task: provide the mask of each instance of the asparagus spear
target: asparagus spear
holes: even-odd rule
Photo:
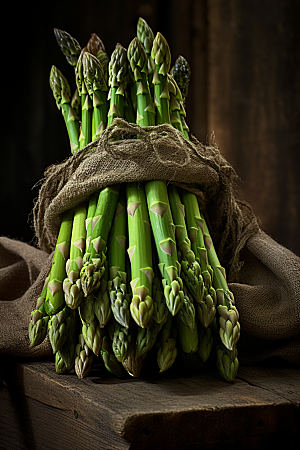
[[[79,94],[81,98],[81,129],[79,139],[79,147],[84,148],[87,144],[91,142],[92,138],[92,103],[90,98],[88,92],[84,78],[83,67],[83,63],[85,56],[86,49],[84,48],[81,53],[78,59],[75,72],[77,89]]]
[[[107,97],[107,93],[108,89],[104,77],[104,71],[101,64],[97,58],[90,53],[84,52],[82,62],[85,85],[93,102],[92,125],[92,140],[97,139],[101,134],[105,128],[107,123],[108,104]]]
[[[159,368],[159,372],[162,373],[164,372],[171,367],[175,360],[177,355],[176,340],[173,338],[168,338],[165,342],[165,343],[160,346],[157,353],[157,360]]]
[[[201,302],[203,298],[203,280],[201,274],[201,268],[199,264],[196,260],[195,255],[191,247],[186,226],[185,217],[185,209],[182,203],[176,186],[172,184],[168,186],[168,191],[172,215],[175,226],[175,233],[177,244],[179,261],[181,265],[182,270],[181,274],[183,281],[189,292],[198,302]]]
[[[149,76],[153,74],[154,68],[154,63],[152,58],[151,57],[151,51],[153,44],[154,39],[154,35],[152,30],[148,24],[143,18],[139,17],[137,24],[137,37],[142,44],[145,50],[147,57],[147,72]]]
[[[100,326],[98,321],[96,317],[95,319],[91,321],[88,325],[85,323],[82,324],[82,334],[84,338],[86,345],[92,350],[95,355],[99,355],[101,349],[103,336],[104,334],[104,328]]]
[[[93,221],[97,205],[97,203],[99,195],[99,191],[96,191],[90,195],[88,205],[87,215],[85,223],[86,231],[86,249],[88,249],[90,243],[91,235],[93,228],[95,224],[95,221]]]
[[[212,323],[211,328],[216,346],[216,362],[217,368],[220,374],[226,381],[231,382],[235,380],[239,367],[238,354],[236,345],[233,346],[232,350],[230,350],[226,347],[222,341],[220,336],[218,322],[216,316]]]
[[[58,351],[68,339],[68,334],[72,319],[70,315],[70,309],[67,305],[63,309],[56,314],[52,315],[48,323],[48,334],[52,349],[54,354]]]
[[[212,286],[212,276],[213,272],[208,262],[207,254],[207,250],[205,246],[203,233],[199,225],[202,221],[197,199],[195,195],[185,190],[182,190],[182,200],[185,207],[188,232],[192,248],[201,267],[202,276],[204,285],[203,288],[203,298],[196,298],[197,302],[196,307],[199,319],[204,327],[208,327],[211,323],[216,313],[216,295],[215,290]]]
[[[81,273],[81,279],[83,291],[86,297],[93,292],[97,291],[100,286],[100,280],[104,272],[105,252],[106,244],[111,225],[115,211],[119,195],[119,185],[113,185],[105,188],[100,191],[93,221],[94,225],[91,235],[89,246],[84,256],[84,264]]]
[[[81,47],[77,40],[73,38],[70,34],[62,30],[55,28],[54,27],[54,31],[55,37],[59,46],[60,47],[62,52],[66,58],[69,64],[75,67],[77,63],[79,55],[80,55],[81,51]]]
[[[169,104],[170,99],[169,92],[167,76],[170,68],[171,58],[170,50],[167,42],[163,36],[158,32],[154,40],[151,52],[151,56],[155,63],[154,73],[152,82],[154,85],[154,102],[157,108],[156,120],[156,124],[170,123]]]
[[[101,279],[99,289],[94,295],[93,309],[96,316],[99,322],[100,327],[103,328],[110,319],[112,317],[112,313],[111,304],[108,291],[108,274],[107,261],[105,264],[105,269],[104,274]]]
[[[77,342],[78,334],[79,323],[78,316],[78,312],[75,310],[70,310],[70,326],[68,332],[68,336],[66,342],[62,346],[55,354],[55,364],[56,372],[60,374],[69,372],[74,366],[75,360],[75,351]]]
[[[114,321],[114,330],[112,338],[112,349],[118,361],[122,363],[127,359],[131,351],[132,343],[132,337],[130,329],[119,324],[118,322]]]
[[[191,327],[190,324],[186,322],[186,318],[181,312],[183,308],[182,308],[176,317],[176,322],[178,330],[178,340],[182,349],[186,353],[195,353],[198,348],[198,335],[196,323],[194,320],[194,326]]]
[[[144,190],[142,186],[138,187],[133,183],[126,183],[128,222],[129,247],[128,252],[131,264],[131,287],[133,295],[130,307],[131,315],[138,325],[143,328],[146,327],[153,313],[152,286],[153,277],[151,243],[151,234],[147,207]]]
[[[164,372],[172,366],[175,361],[177,356],[176,339],[175,332],[174,334],[173,319],[171,313],[169,313],[167,319],[162,328],[159,334],[158,340],[157,361],[160,371],[160,373]]]
[[[123,374],[123,368],[122,364],[118,361],[112,349],[112,346],[110,338],[106,335],[105,334],[102,341],[102,345],[100,353],[103,360],[105,366],[108,371],[114,375],[118,376],[116,377],[122,378]]]
[[[175,228],[170,208],[166,181],[146,181],[145,186],[150,219],[154,235],[161,273],[164,279],[164,292],[169,310],[174,315],[179,311],[182,306],[184,297],[182,281],[180,277],[180,263],[178,262],[175,238]],[[151,56],[155,63],[155,68],[153,77],[155,101],[157,108],[156,123],[170,123],[169,106],[169,94],[167,78],[167,74],[169,70],[171,58],[169,47],[166,41],[160,33],[157,34],[153,42]]]
[[[111,308],[116,321],[121,325],[127,328],[129,327],[130,319],[130,305],[128,301],[127,290],[126,256],[127,234],[127,216],[126,193],[126,189],[121,189],[119,200],[116,208],[108,241],[108,247],[107,256],[109,264],[109,268],[110,278],[108,283],[108,287],[111,303]]]
[[[94,358],[94,354],[91,349],[87,346],[86,342],[85,342],[83,334],[80,334],[79,337],[78,342],[75,349],[75,371],[78,377],[79,378],[83,378],[87,376],[90,372]]]
[[[143,360],[142,357],[138,357],[136,354],[136,349],[133,347],[131,347],[131,351],[128,357],[122,363],[128,374],[134,377],[138,377],[140,376],[143,364]]]
[[[162,325],[151,319],[150,320],[145,328],[138,327],[136,341],[136,357],[145,357],[147,353],[154,345],[156,341],[157,335]]]
[[[226,279],[226,274],[225,269],[221,266],[211,238],[205,219],[201,215],[200,217],[199,226],[203,232],[205,245],[207,250],[208,258],[214,274],[213,281],[213,285],[216,291],[219,317],[219,324],[220,328],[219,331],[222,342],[228,350],[233,350],[240,336],[240,330],[239,315],[234,303],[233,293],[229,290]]]
[[[92,33],[90,38],[86,46],[86,51],[95,56],[97,56],[97,55],[99,51],[106,52],[104,44],[97,34],[96,33]]]
[[[83,263],[83,256],[85,248],[86,234],[85,223],[87,210],[85,204],[79,204],[74,210],[74,215],[71,240],[70,257],[67,261],[66,266],[67,277],[63,283],[63,288],[65,295],[65,299],[66,303],[70,308],[75,309],[83,302],[83,295],[80,278],[80,273]]]
[[[172,315],[176,315],[181,308],[184,300],[183,283],[180,277],[180,264],[178,261],[175,238],[175,228],[171,213],[166,185],[165,181],[150,181],[145,183],[145,187],[149,213],[157,251],[159,260],[159,267],[163,278],[164,292],[167,306]]]
[[[184,57],[180,55],[176,60],[174,65],[171,71],[171,74],[175,80],[181,92],[183,99],[184,103],[186,100],[186,98],[188,94],[188,90],[190,81],[191,73],[190,67],[188,62]]]
[[[154,275],[152,288],[153,306],[153,318],[158,324],[162,325],[166,322],[169,312],[164,296],[161,278],[157,272],[158,266],[156,263],[153,263],[154,271]]]
[[[111,125],[115,117],[124,117],[125,93],[127,82],[128,76],[128,72],[127,53],[125,48],[121,44],[117,44],[115,49],[112,54],[109,64],[109,75],[110,97],[110,108],[108,114],[108,121],[107,126]]]
[[[147,74],[147,55],[140,41],[136,37],[130,43],[127,54],[136,84],[137,108],[137,116],[136,123],[142,126],[148,126],[155,125],[155,107],[151,97]]]
[[[44,303],[46,297],[47,287],[49,277],[46,277],[41,295],[38,299],[36,305],[36,309],[31,312],[31,319],[29,324],[28,331],[30,342],[30,346],[33,347],[39,345],[43,341],[46,336],[49,317],[45,310]]]
[[[190,81],[191,73],[190,67],[187,60],[183,56],[179,56],[175,62],[174,66],[171,71],[171,75],[172,75],[179,88],[182,95],[182,100],[179,100],[180,108],[180,117],[182,124],[183,130],[183,134],[186,139],[189,140],[189,128],[185,120],[186,115],[185,108],[186,98],[188,93],[188,89]]]
[[[213,335],[212,331],[210,327],[206,328],[201,324],[199,322],[198,327],[198,336],[199,340],[198,349],[197,353],[203,362],[206,362],[210,355],[212,350],[214,341],[213,339]]]
[[[170,121],[172,125],[173,126],[180,131],[184,136],[184,132],[180,113],[181,107],[180,102],[182,102],[182,96],[178,86],[174,78],[169,74],[168,75],[168,84],[170,96]]]
[[[70,249],[72,225],[74,212],[73,210],[69,210],[62,215],[61,225],[55,249],[47,287],[45,303],[45,310],[48,315],[54,315],[65,307],[65,301],[63,289],[63,281],[66,276],[66,261],[69,256]]]
[[[52,90],[58,109],[62,111],[62,114],[66,125],[69,138],[70,142],[71,152],[72,154],[79,149],[79,122],[78,118],[75,114],[71,106],[71,91],[70,86],[67,80],[63,74],[53,65],[50,72],[50,86]]]

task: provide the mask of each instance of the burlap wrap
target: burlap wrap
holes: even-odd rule
[[[141,128],[137,125],[128,123],[120,119],[115,119],[114,123],[104,131],[100,139],[84,149],[79,151],[62,163],[49,167],[42,182],[38,199],[33,212],[38,249],[21,242],[0,237],[0,353],[7,353],[19,356],[40,356],[52,353],[48,340],[36,348],[30,349],[27,329],[31,312],[41,291],[43,282],[49,270],[59,228],[61,213],[88,198],[91,193],[105,186],[117,183],[160,179],[185,187],[196,194],[201,208],[209,224],[214,242],[221,261],[227,270],[231,288],[235,295],[242,328],[242,336],[240,342],[240,362],[252,363],[271,356],[280,356],[293,363],[300,363],[300,258],[281,246],[261,231],[251,208],[236,191],[237,174],[221,154],[214,142],[207,146],[200,143],[193,136],[189,142],[175,129],[168,125]]]

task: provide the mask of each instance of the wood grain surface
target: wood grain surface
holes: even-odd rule
[[[249,449],[274,448],[275,444],[284,444],[285,449],[296,449],[300,436],[300,383],[299,370],[288,368],[242,367],[235,383],[225,383],[213,369],[191,376],[177,376],[150,377],[146,379],[125,378],[120,380],[109,375],[93,373],[91,377],[81,380],[74,374],[56,376],[53,361],[42,361],[19,363],[10,359],[3,376],[4,382],[1,390],[0,429],[0,449],[20,449],[95,449],[183,449],[228,448],[233,445]]]

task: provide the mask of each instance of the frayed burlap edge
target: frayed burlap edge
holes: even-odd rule
[[[207,145],[202,144],[192,135],[190,141],[184,139],[179,131],[167,124],[142,128],[135,124],[130,124],[121,119],[115,119],[112,125],[103,132],[100,138],[60,163],[48,167],[41,182],[40,192],[33,210],[34,226],[38,247],[49,253],[54,249],[59,229],[61,213],[88,199],[92,192],[111,184],[127,182],[141,182],[149,180],[162,179],[193,192],[197,196],[200,207],[208,223],[216,249],[222,265],[227,269],[228,281],[236,281],[241,264],[240,253],[249,238],[259,230],[259,225],[251,207],[236,190],[238,176],[233,168],[222,155],[214,139]]]

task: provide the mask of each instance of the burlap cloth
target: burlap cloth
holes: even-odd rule
[[[237,174],[221,154],[214,140],[210,145],[202,145],[193,136],[190,141],[185,140],[179,132],[169,125],[143,128],[116,118],[114,122],[104,133],[98,141],[76,153],[65,161],[48,168],[42,181],[38,200],[33,211],[33,217],[36,236],[36,247],[4,237],[0,238],[0,353],[10,354],[23,357],[44,356],[52,353],[48,339],[35,348],[29,348],[28,327],[31,311],[35,308],[36,300],[41,292],[44,280],[49,271],[60,223],[60,214],[84,200],[94,191],[113,183],[159,179],[185,187],[196,194],[201,208],[209,224],[214,243],[221,261],[227,271],[230,287],[234,294],[242,328],[239,346],[239,358],[241,363],[254,363],[273,356],[278,356],[292,363],[300,364],[300,258],[277,243],[261,230],[251,208],[236,191]]]

